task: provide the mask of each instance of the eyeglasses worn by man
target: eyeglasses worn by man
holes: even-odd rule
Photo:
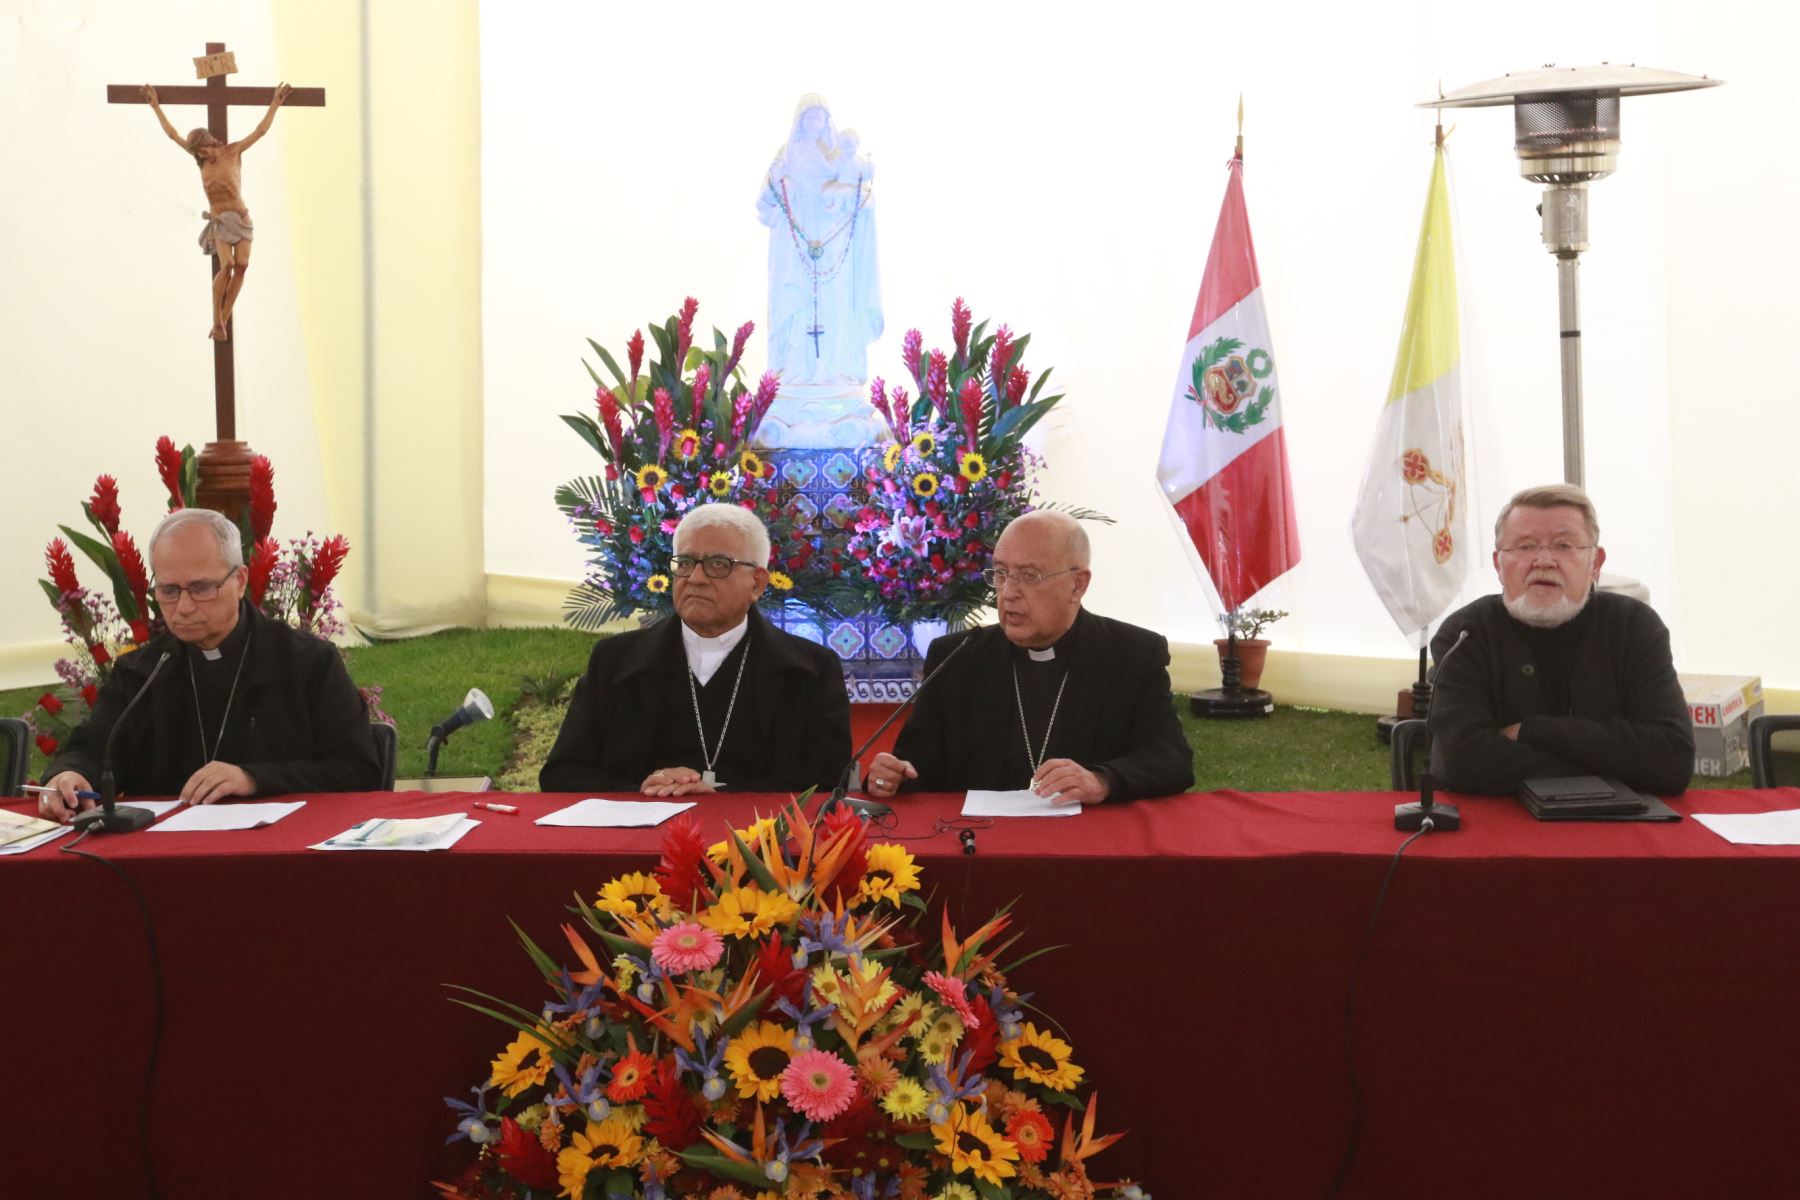
[[[100,777],[103,747],[125,707],[145,684],[165,650],[174,652],[145,699],[119,728],[112,756],[119,791],[140,796],[173,796],[196,805],[251,796],[369,790],[380,787],[381,771],[366,706],[332,644],[267,617],[244,597],[247,578],[239,528],[223,515],[206,509],[183,509],[166,516],[151,536],[148,548],[156,595],[167,630],[117,661],[85,721],[74,731],[49,767],[41,809],[46,817],[65,822],[95,802],[78,798]]]
[[[1009,523],[996,545],[989,578],[995,587],[998,623],[942,637],[931,644],[924,669],[927,676],[963,641],[971,643],[920,696],[891,753],[878,754],[870,765],[865,789],[880,800],[899,791],[1033,790],[1069,805],[1181,793],[1193,784],[1192,756],[1172,704],[1167,639],[1149,630],[1090,613],[1081,604],[1091,578],[1089,542],[1079,523],[1065,514],[1041,509]]]
[[[676,619],[598,640],[539,780],[544,792],[630,792],[669,797],[721,791],[797,792],[814,785],[830,788],[851,754],[848,699],[840,661],[831,650],[774,628],[754,607],[768,585],[769,537],[759,519],[738,505],[717,502],[692,508],[676,528],[671,568]]]
[[[1510,794],[1527,778],[1598,774],[1662,796],[1684,791],[1692,774],[1694,745],[1689,713],[1672,661],[1668,630],[1649,604],[1596,587],[1605,556],[1593,503],[1579,487],[1565,484],[1524,489],[1512,498],[1497,519],[1494,563],[1503,591],[1480,599],[1447,617],[1431,645],[1440,667],[1429,717],[1433,772],[1439,784],[1459,792]],[[1449,653],[1466,630],[1462,646]]]

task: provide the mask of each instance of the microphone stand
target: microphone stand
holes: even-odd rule
[[[155,815],[150,810],[131,806],[115,806],[116,786],[112,763],[112,752],[115,740],[132,710],[149,692],[156,678],[172,655],[172,651],[164,650],[145,683],[127,704],[110,730],[103,748],[100,788],[102,807],[76,814],[72,822],[73,828],[85,832],[128,832],[145,828],[154,821]]]
[[[1396,805],[1394,812],[1395,829],[1402,831],[1414,831],[1425,829],[1437,832],[1459,831],[1460,827],[1460,812],[1454,804],[1434,804],[1434,780],[1428,765],[1419,775],[1420,800]],[[1443,667],[1468,638],[1470,632],[1464,628],[1450,648],[1438,662],[1432,677],[1440,676]],[[1431,684],[1422,680],[1426,695],[1430,695]]]
[[[887,805],[875,801],[848,797],[850,779],[861,758],[899,717],[910,709],[928,685],[942,672],[952,659],[972,641],[972,637],[963,637],[930,674],[924,677],[919,685],[903,704],[899,706],[853,754],[849,762],[840,774],[837,784],[815,814],[815,823],[841,804],[848,807],[865,819],[887,815],[893,810]]]

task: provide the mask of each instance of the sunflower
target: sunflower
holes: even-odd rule
[[[972,483],[980,482],[986,476],[987,468],[983,456],[975,452],[968,452],[959,457],[959,465],[961,476],[966,480]]]
[[[596,909],[622,917],[639,917],[653,913],[660,917],[668,917],[672,911],[671,902],[663,893],[659,882],[651,875],[634,872],[618,877],[604,885],[595,904]]]
[[[874,844],[868,851],[866,871],[859,886],[859,899],[878,901],[885,900],[898,905],[904,892],[919,890],[920,885],[920,873],[911,854],[897,844]]]
[[[667,575],[660,573],[649,575],[645,582],[646,590],[653,594],[660,594],[666,592],[670,586],[670,580]]]
[[[746,450],[741,453],[739,460],[739,467],[744,476],[748,478],[756,478],[761,476],[763,472],[763,461],[754,451]]]
[[[881,1099],[881,1106],[890,1116],[900,1120],[913,1120],[923,1115],[928,1104],[928,1096],[922,1085],[910,1077],[900,1077]]]
[[[780,1094],[781,1077],[792,1058],[794,1035],[792,1030],[769,1021],[759,1021],[747,1027],[731,1040],[724,1055],[724,1062],[736,1082],[739,1095],[744,1098],[771,1101]]]
[[[729,494],[733,486],[733,480],[729,471],[720,471],[712,474],[708,486],[709,491],[715,498],[723,498]]]
[[[678,456],[684,460],[691,460],[697,455],[700,445],[700,434],[695,430],[690,428],[679,431],[675,438],[675,448]]]
[[[883,452],[883,465],[885,470],[891,473],[896,469],[905,448],[897,442],[889,445]]]
[[[936,1137],[938,1151],[949,1158],[952,1173],[971,1173],[981,1181],[996,1186],[1015,1174],[1019,1152],[1017,1147],[991,1126],[984,1112],[959,1102],[951,1112],[949,1121],[932,1126],[931,1132]]]
[[[543,1084],[551,1073],[552,1061],[549,1045],[536,1035],[521,1032],[492,1062],[489,1085],[502,1087],[507,1096],[516,1097],[531,1087]]]
[[[648,1089],[651,1075],[655,1069],[655,1060],[640,1051],[634,1049],[619,1060],[613,1071],[613,1077],[606,1089],[607,1098],[616,1103],[623,1103],[640,1099]]]
[[[776,570],[768,572],[769,585],[779,591],[789,591],[795,586],[792,578],[783,572]]]
[[[637,485],[640,490],[656,491],[667,481],[668,475],[661,466],[651,463],[643,466],[635,474]]]
[[[911,442],[911,448],[916,455],[921,458],[928,458],[935,451],[935,439],[929,432],[921,432],[914,437]]]
[[[759,936],[791,921],[798,912],[798,905],[784,893],[766,893],[752,886],[727,891],[711,906],[698,916],[700,923],[724,936],[735,937]]]
[[[920,472],[913,477],[912,484],[912,489],[915,494],[923,498],[929,498],[939,490],[939,482],[937,476],[930,472]]]
[[[1039,1031],[1034,1024],[1027,1022],[1020,1037],[1003,1041],[1000,1045],[1000,1061],[1016,1078],[1033,1082],[1057,1091],[1070,1091],[1083,1077],[1085,1070],[1070,1061],[1072,1046],[1047,1032]]]
[[[562,1185],[564,1197],[578,1198],[584,1194],[588,1174],[596,1168],[616,1168],[633,1166],[643,1155],[644,1147],[642,1140],[623,1117],[613,1116],[575,1135],[571,1145],[557,1155],[558,1182]]]

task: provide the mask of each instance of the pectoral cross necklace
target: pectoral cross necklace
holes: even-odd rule
[[[247,661],[251,629],[246,628],[244,644],[240,653],[240,661],[229,692],[217,735],[210,753],[206,751],[206,736],[200,700],[191,655],[187,663],[200,738],[200,745],[205,765],[216,760],[221,747],[229,716],[244,666]]]
[[[709,752],[707,746],[707,737],[698,700],[698,689],[695,676],[691,666],[687,672],[703,763],[701,781],[711,788],[720,786],[714,767],[722,751],[747,661],[750,647],[747,638],[743,644],[743,652],[716,746]]]

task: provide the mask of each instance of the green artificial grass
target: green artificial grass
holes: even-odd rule
[[[381,686],[381,705],[396,721],[399,732],[398,776],[420,776],[425,768],[424,746],[431,727],[455,710],[470,687],[481,687],[495,704],[496,720],[468,726],[456,733],[440,755],[439,772],[445,775],[489,775],[508,790],[534,791],[537,772],[553,743],[571,681],[584,669],[594,636],[569,629],[454,630],[419,638],[380,643],[346,652],[350,673],[360,686]],[[1189,714],[1185,696],[1176,696],[1177,708],[1195,758],[1195,791],[1384,790],[1389,786],[1388,747],[1376,739],[1374,716],[1278,705],[1271,717],[1248,720],[1205,720]],[[28,711],[49,685],[0,691],[0,716]],[[1694,787],[1750,787],[1747,769],[1724,779],[1695,778]],[[34,777],[45,764],[34,749]]]

